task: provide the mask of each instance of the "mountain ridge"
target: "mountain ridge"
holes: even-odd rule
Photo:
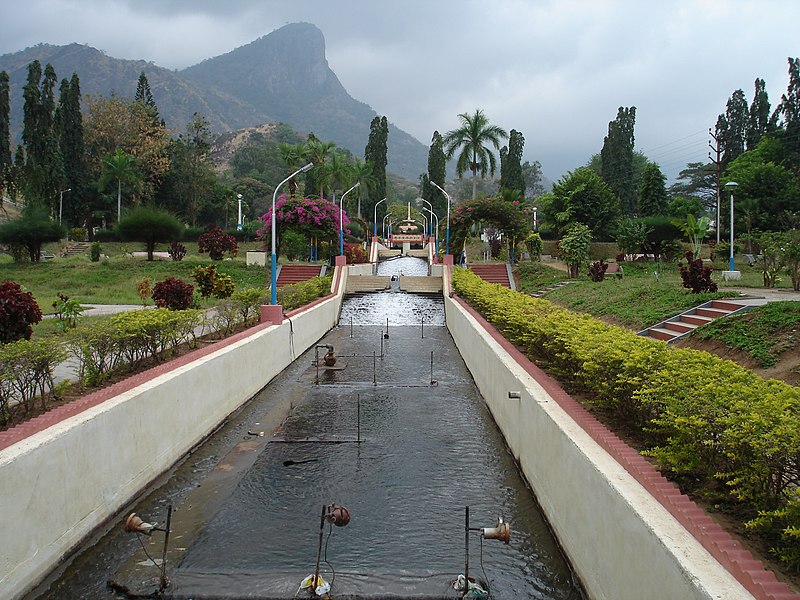
[[[275,122],[283,122],[305,135],[312,132],[321,139],[333,141],[361,157],[368,139],[370,121],[378,115],[370,106],[351,97],[328,64],[325,54],[325,41],[322,32],[311,23],[291,23],[227,53],[206,59],[185,69],[174,71],[143,60],[117,59],[91,46],[75,43],[59,46],[41,43],[17,52],[0,56],[0,69],[8,72],[11,84],[11,133],[17,140],[21,130],[23,106],[22,91],[27,75],[27,65],[35,59],[52,64],[60,80],[76,72],[80,80],[82,96],[115,94],[132,99],[140,72],[145,72],[160,115],[174,132],[182,132],[195,112],[205,116],[215,133],[224,133]],[[407,133],[389,123],[388,170],[414,181],[427,169],[427,147]]]

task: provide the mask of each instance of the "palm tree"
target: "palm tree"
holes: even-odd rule
[[[353,182],[361,183],[358,190],[358,199],[357,218],[360,219],[362,218],[361,206],[363,197],[373,190],[377,183],[376,177],[374,176],[372,163],[368,160],[363,161],[357,157],[351,168],[352,170]]]
[[[291,173],[295,172],[300,166],[305,154],[305,144],[300,144],[280,143],[278,146],[280,157],[287,166],[287,170]],[[295,197],[297,190],[297,183],[295,178],[291,178],[288,183],[290,196]]]
[[[490,144],[499,151],[500,141],[508,138],[507,132],[498,126],[491,125],[482,110],[476,109],[474,116],[464,112],[458,115],[462,126],[446,133],[443,139],[443,143],[446,149],[446,159],[450,160],[458,153],[456,168],[457,176],[461,177],[467,170],[471,171],[473,176],[472,187],[472,199],[475,200],[477,175],[480,171],[481,178],[485,177],[487,170],[493,177],[496,169],[496,160],[494,154],[486,146]]]
[[[317,169],[318,174],[323,168],[327,160],[331,155],[336,145],[334,142],[323,142],[316,139],[308,141],[304,146],[304,158],[313,162]],[[324,187],[322,177],[319,180],[320,185],[319,198],[324,198]]]
[[[121,189],[123,182],[127,184],[135,182],[140,177],[137,167],[135,158],[118,147],[115,153],[105,155],[101,160],[103,172],[98,184],[99,191],[105,189],[109,181],[116,180],[118,185],[117,196],[117,223],[121,219]]]

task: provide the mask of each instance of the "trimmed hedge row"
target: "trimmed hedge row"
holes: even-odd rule
[[[454,290],[532,359],[561,380],[592,395],[592,405],[637,428],[649,454],[657,459],[666,471],[690,476],[711,489],[720,481],[745,508],[761,516],[750,523],[770,535],[776,554],[797,566],[800,562],[800,551],[787,560],[787,546],[796,548],[800,530],[800,499],[796,491],[800,478],[800,389],[776,380],[766,380],[732,362],[702,351],[670,348],[665,344],[604,323],[588,315],[573,313],[544,300],[536,299],[484,281],[468,271],[458,269],[453,272]]]
[[[8,344],[0,345],[0,425],[6,425],[11,417],[11,411],[15,408],[27,414],[33,407],[34,400],[38,397],[42,399],[42,407],[46,409],[45,402],[46,397],[55,391],[53,372],[56,365],[65,360],[67,354],[59,342],[51,339],[39,340],[27,340],[23,339]]]

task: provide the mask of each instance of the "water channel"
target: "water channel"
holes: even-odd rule
[[[314,363],[319,351],[308,351],[265,388],[168,477],[158,489],[132,507],[142,515],[159,515],[169,501],[176,506],[175,516],[192,513],[203,517],[171,543],[182,546],[180,556],[171,566],[168,598],[292,598],[303,578],[314,572],[321,531],[325,538],[320,574],[333,585],[332,596],[455,598],[451,583],[465,569],[465,506],[469,506],[471,527],[493,527],[499,514],[512,525],[509,545],[470,533],[469,575],[489,585],[492,598],[583,599],[583,594],[506,447],[444,325],[443,300],[393,291],[346,298],[339,325],[318,343],[333,345],[338,356],[335,369],[319,369]],[[95,540],[69,565],[28,598],[114,598],[104,582],[119,577],[139,544],[117,526]],[[213,485],[215,468],[244,444],[258,448],[251,458],[225,470],[231,482],[223,495]],[[274,434],[254,443],[251,434],[267,424],[280,398],[291,401],[291,413]],[[427,274],[427,265],[419,259],[405,258],[381,264],[379,274]],[[334,502],[347,506],[352,518],[346,527],[321,526],[320,508]]]

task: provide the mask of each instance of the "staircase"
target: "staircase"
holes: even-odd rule
[[[536,298],[542,298],[546,293],[573,283],[573,280],[565,280],[556,283],[550,286],[536,291],[529,295]]]
[[[348,275],[347,280],[345,293],[350,294],[381,291],[389,289],[391,285],[391,276],[359,275]]]
[[[675,341],[689,334],[696,328],[723,317],[744,312],[764,303],[764,299],[752,299],[745,298],[737,299],[713,300],[639,332],[637,334],[669,342]]]
[[[85,254],[89,250],[90,244],[87,242],[70,242],[62,248],[61,255],[64,257],[75,256]]]
[[[504,287],[515,289],[513,279],[510,274],[509,266],[505,263],[474,263],[467,266],[471,271],[487,282],[498,284]]]
[[[278,275],[276,283],[276,288],[301,282],[324,274],[326,266],[314,265],[286,264],[288,265],[279,265]]]

